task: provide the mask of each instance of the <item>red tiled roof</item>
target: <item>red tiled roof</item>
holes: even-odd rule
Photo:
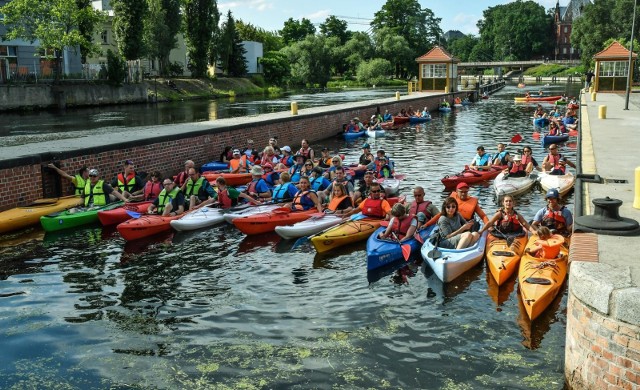
[[[460,62],[459,59],[455,58],[450,54],[443,48],[437,45],[429,51],[415,60],[418,62],[450,62],[452,61],[457,63]]]
[[[627,49],[618,42],[614,40],[608,47],[594,55],[594,59],[621,59],[629,57],[629,50]],[[633,52],[633,58],[637,58],[637,54]]]

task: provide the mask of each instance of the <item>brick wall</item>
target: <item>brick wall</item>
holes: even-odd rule
[[[567,324],[567,342],[565,354],[565,375],[568,387],[574,389],[617,389],[640,390],[640,327],[612,320],[587,306],[570,294],[568,303]]]
[[[136,169],[148,172],[158,170],[165,176],[174,175],[183,169],[184,161],[190,159],[199,165],[216,160],[226,145],[245,146],[247,139],[253,139],[257,148],[268,144],[268,139],[273,135],[278,135],[280,145],[290,145],[296,151],[302,138],[308,139],[313,147],[313,142],[335,136],[350,119],[357,116],[364,120],[374,113],[378,107],[383,113],[386,109],[394,113],[410,106],[419,109],[425,106],[435,108],[444,96],[451,102],[455,96],[465,97],[468,92],[459,92],[454,94],[404,97],[399,101],[386,99],[377,104],[368,104],[360,106],[349,104],[328,106],[320,112],[306,114],[303,109],[298,116],[293,116],[280,120],[261,120],[259,115],[252,126],[227,126],[204,131],[200,130],[168,137],[152,138],[132,143],[123,142],[104,146],[57,153],[53,152],[27,156],[11,160],[0,160],[0,188],[8,188],[2,194],[0,200],[0,211],[27,204],[39,198],[73,194],[73,186],[45,166],[51,162],[55,162],[63,170],[73,176],[83,165],[98,169],[103,178],[110,180],[119,172],[124,161],[131,158],[136,165]]]

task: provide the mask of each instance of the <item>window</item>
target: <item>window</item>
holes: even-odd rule
[[[422,64],[422,78],[446,78],[446,64]]]
[[[108,33],[105,29],[101,34],[101,38],[102,44],[108,44]]]
[[[624,76],[625,78],[628,74],[628,61],[606,61],[600,63],[599,76],[606,77],[619,77]]]
[[[568,31],[568,26],[565,26],[564,29],[564,33],[567,33]]]
[[[562,54],[567,54],[567,48],[566,47],[562,49]]]

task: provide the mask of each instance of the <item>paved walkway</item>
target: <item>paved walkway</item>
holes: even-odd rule
[[[608,197],[624,201],[619,210],[620,216],[640,221],[640,209],[633,208],[635,179],[635,168],[640,166],[640,94],[632,95],[628,110],[624,110],[625,100],[624,94],[598,93],[594,102],[591,98],[591,94],[582,94],[582,165],[583,173],[598,174],[606,180],[603,184],[588,183],[584,192],[585,216],[593,213],[592,199]],[[603,235],[597,235],[598,263],[573,263],[571,271],[571,289],[581,300],[600,311],[628,323],[640,324],[640,236],[630,237]],[[598,119],[598,111],[601,104],[607,107],[606,119]],[[624,179],[627,183],[605,182],[607,179]]]

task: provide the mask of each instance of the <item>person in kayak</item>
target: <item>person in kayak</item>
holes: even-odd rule
[[[478,215],[484,222],[486,224],[489,220],[486,214],[480,206],[477,198],[468,195],[469,187],[467,183],[462,182],[457,185],[456,191],[450,195],[458,202],[459,212],[466,220],[474,220],[474,215]],[[438,213],[425,224],[425,228],[438,222],[438,218],[442,215]],[[473,229],[478,230],[479,228],[478,224],[475,224]]]
[[[142,194],[143,188],[143,179],[134,171],[134,163],[130,160],[126,160],[123,164],[123,172],[116,175],[111,184],[113,188],[120,192],[126,198],[134,197]]]
[[[365,165],[365,166],[370,164],[376,159],[373,155],[370,150],[370,145],[366,142],[362,147],[363,151],[362,155],[359,158],[359,164],[360,166]]]
[[[406,212],[406,208],[400,203],[395,203],[390,212],[391,217],[385,230],[378,235],[379,238],[384,239],[390,237],[397,238],[401,242],[412,239],[417,229],[418,223],[417,217],[415,215],[411,215]]]
[[[87,208],[91,208],[95,206],[103,206],[118,199],[125,202],[129,202],[129,199],[125,198],[122,194],[117,191],[110,185],[99,179],[99,174],[97,169],[90,169],[88,173],[89,179],[85,185],[83,196],[84,200],[84,206]]]
[[[279,162],[275,167],[276,170],[283,170],[288,168],[294,165],[294,160],[292,155],[290,146],[286,145],[281,148],[282,156]]]
[[[87,182],[89,178],[89,168],[85,166],[81,167],[75,175],[73,176],[62,170],[52,163],[51,163],[47,165],[47,167],[54,170],[62,177],[72,182],[74,186],[74,195],[78,196],[82,196]]]
[[[508,167],[503,170],[505,178],[510,177],[525,177],[529,174],[526,170],[526,166],[522,162],[522,158],[520,155],[516,155],[513,157],[513,161],[508,162]]]
[[[232,158],[229,163],[230,167],[230,173],[248,173],[250,164],[246,155],[241,153],[239,149],[234,149]]]
[[[390,114],[388,110],[385,110],[385,112],[383,116],[383,122],[389,122],[393,123],[393,117],[391,113]]]
[[[424,189],[420,186],[416,186],[413,191],[414,201],[411,202],[408,209],[408,215],[417,216],[420,212],[427,220],[438,214],[439,210],[432,202],[424,199],[425,195]]]
[[[346,219],[351,215],[360,212],[367,217],[384,219],[391,213],[391,207],[387,201],[381,197],[383,191],[379,183],[372,182],[368,197],[352,210],[344,215],[344,219]]]
[[[319,167],[314,167],[309,176],[309,180],[311,185],[311,187],[314,191],[319,192],[323,191],[329,187],[331,183],[323,174],[323,170]]]
[[[291,175],[287,172],[283,172],[280,176],[279,181],[281,183],[275,186],[272,191],[272,199],[274,203],[289,202],[294,198],[298,190],[294,184],[290,182]]]
[[[164,188],[161,192],[159,196],[147,209],[148,214],[156,214],[164,216],[176,216],[184,213],[185,198],[184,195],[172,180],[168,178],[163,181]]]
[[[189,179],[186,181],[183,192],[185,197],[184,205],[185,211],[192,210],[205,206],[214,202],[218,198],[213,188],[205,178],[200,176],[199,172],[194,168],[189,168]]]
[[[503,205],[478,232],[481,235],[485,230],[489,230],[492,234],[496,232],[503,235],[509,235],[513,236],[518,235],[525,235],[530,228],[528,222],[514,209],[515,201],[511,195],[506,195],[503,199]]]
[[[307,139],[302,139],[301,142],[301,147],[298,152],[298,154],[303,156],[306,158],[304,159],[309,159],[313,161],[315,159],[315,155],[314,151],[311,147],[310,149],[309,143]]]
[[[532,151],[531,147],[527,146],[526,145],[523,149],[523,153],[521,157],[522,164],[526,167],[525,168],[526,172],[530,174],[533,170],[534,168],[539,171],[540,167],[538,163],[532,155]]]
[[[305,156],[297,153],[294,157],[294,165],[291,166],[288,171],[291,176],[291,181],[294,183],[298,183],[301,177],[303,172],[304,165],[306,160]]]
[[[342,183],[337,183],[333,185],[332,194],[325,213],[333,214],[338,215],[343,215],[349,212],[353,209],[353,205],[352,198],[348,195],[346,187]]]
[[[150,178],[145,184],[142,197],[137,200],[146,201],[152,201],[156,199],[159,195],[163,188],[162,181],[163,179],[161,173],[158,171],[154,171],[150,173]]]
[[[550,189],[546,194],[547,206],[541,209],[535,214],[530,230],[534,234],[536,234],[539,227],[544,226],[550,229],[552,233],[556,233],[566,237],[570,236],[572,232],[573,219],[571,211],[563,206],[559,202],[559,193],[557,189]]]
[[[431,116],[427,106],[425,106],[420,114],[421,119],[422,118],[431,119]]]
[[[469,168],[478,170],[489,169],[491,164],[491,156],[486,153],[484,146],[478,146],[476,150],[477,150],[477,154],[469,165]]]
[[[261,177],[264,175],[264,171],[261,166],[256,165],[251,168],[252,181],[246,187],[245,193],[253,198],[257,199],[261,201],[266,201],[270,200],[272,194],[270,189],[266,181]]]
[[[323,212],[322,205],[315,191],[312,190],[310,184],[308,177],[302,176],[298,184],[299,190],[294,197],[293,201],[289,204],[292,211],[300,211],[309,210],[315,208],[321,213]]]
[[[508,151],[506,151],[506,147],[503,143],[499,143],[497,146],[497,153],[494,155],[492,160],[494,165],[506,165],[509,160],[510,155]]]
[[[324,147],[321,151],[321,156],[318,161],[318,166],[322,168],[326,169],[331,167],[332,157],[330,154],[330,150],[328,148]],[[313,161],[309,161],[311,164],[313,169]]]
[[[184,170],[179,173],[175,176],[174,183],[175,181],[177,188],[182,188],[185,183],[189,177],[188,174],[189,169],[194,167],[195,163],[191,160],[187,160],[184,164]]]
[[[362,180],[359,182],[357,190],[354,193],[354,203],[357,207],[365,198],[369,197],[371,186],[374,180],[375,173],[370,170],[365,172]],[[381,184],[380,186],[384,194],[384,189]]]
[[[220,175],[216,180],[216,184],[218,189],[217,196],[218,204],[220,208],[227,209],[237,205],[238,203],[238,199],[243,199],[247,201],[252,204],[259,205],[263,203],[243,193],[232,187],[227,186],[226,180]]]
[[[548,172],[552,175],[564,175],[566,172],[566,165],[576,168],[575,164],[567,159],[567,158],[558,153],[558,146],[554,144],[549,146],[549,154],[543,159],[542,165],[543,171]]]
[[[458,204],[455,198],[451,197],[447,197],[443,203],[438,220],[438,246],[449,249],[463,249],[471,246],[480,239],[480,234],[477,232],[470,232],[474,224],[473,220],[467,221],[458,211]]]
[[[342,160],[340,156],[336,155],[332,157],[331,161],[331,165],[328,169],[324,174],[327,179],[331,181],[335,180],[336,176],[336,172],[338,168],[342,168]]]
[[[273,165],[278,164],[279,160],[279,156],[275,154],[275,150],[273,146],[269,145],[264,148],[263,152],[258,165],[264,166],[267,162]]]
[[[563,236],[557,234],[553,234],[547,227],[542,226],[537,229],[538,240],[534,241],[533,246],[525,249],[525,253],[527,253],[534,257],[536,257],[547,260],[557,259],[560,252],[561,248],[565,241]]]
[[[319,193],[320,200],[324,202],[332,193],[334,184],[344,184],[348,194],[353,200],[354,196],[354,188],[352,183],[347,179],[345,171],[343,167],[337,167],[335,171],[335,178],[327,188],[323,191]]]

